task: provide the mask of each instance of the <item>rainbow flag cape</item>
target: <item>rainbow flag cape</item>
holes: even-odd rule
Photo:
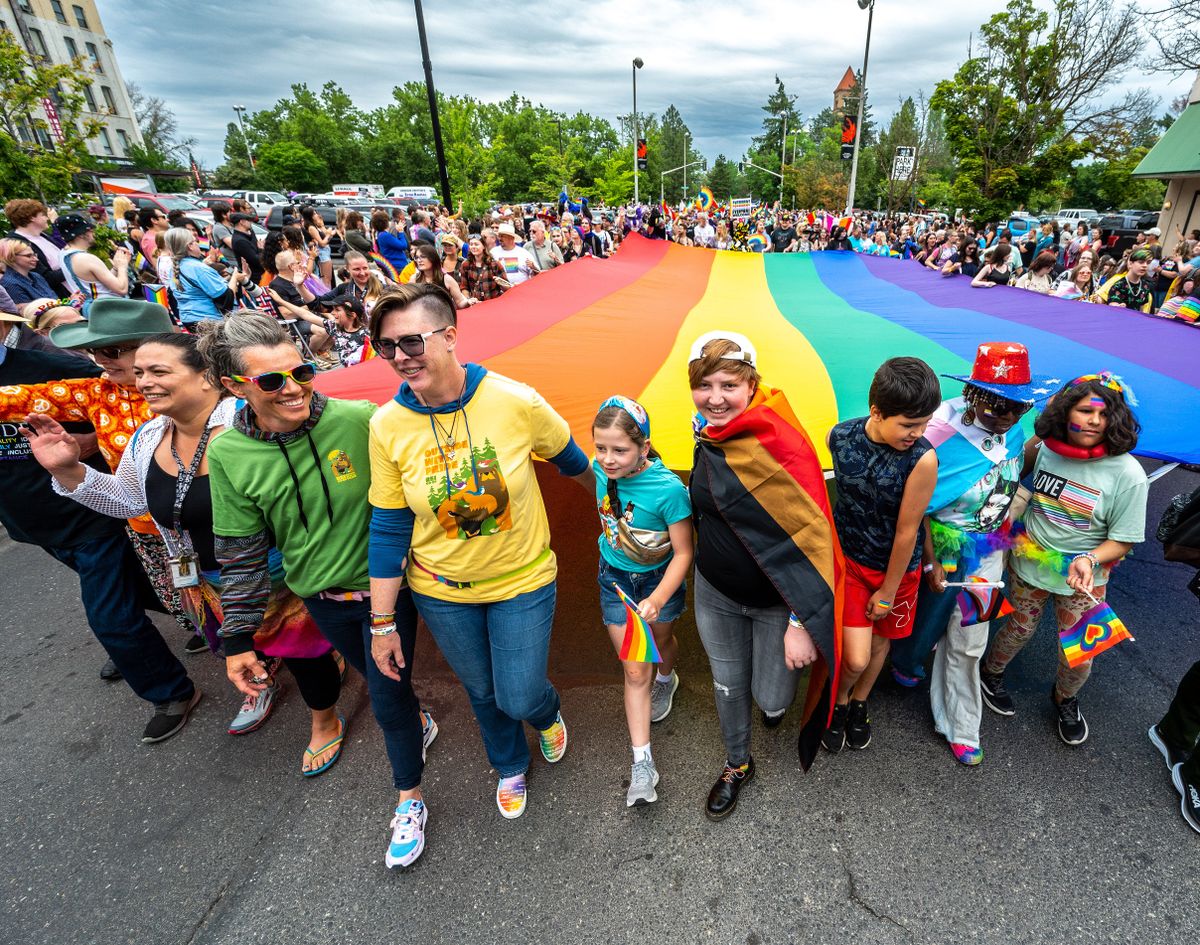
[[[400,276],[394,266],[381,254],[375,251],[368,254],[370,260],[375,263],[385,277],[392,282],[400,283]]]
[[[657,663],[662,660],[655,643],[654,636],[645,620],[638,612],[636,603],[615,583],[613,585],[622,601],[626,611],[626,620],[625,635],[619,653],[620,660],[653,663]]]
[[[1120,619],[1106,602],[1100,601],[1083,614],[1073,627],[1060,631],[1060,643],[1069,666],[1075,667],[1123,641],[1134,639]]]
[[[696,208],[705,212],[713,210],[715,199],[711,189],[704,187],[699,191],[695,201]]]
[[[961,626],[969,626],[986,622],[1013,613],[1013,608],[998,588],[968,588],[961,589],[957,597],[957,601],[961,614]],[[973,582],[988,583],[983,577],[973,576],[968,579]]]

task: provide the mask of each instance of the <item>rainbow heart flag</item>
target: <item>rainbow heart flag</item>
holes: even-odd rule
[[[976,588],[966,587],[958,593],[957,601],[961,614],[961,626],[969,626],[990,621],[1013,612],[1013,608],[997,587],[982,587]],[[973,576],[968,580],[978,583],[988,583],[983,577]]]
[[[1134,639],[1120,619],[1106,602],[1101,601],[1085,612],[1073,626],[1060,632],[1060,642],[1069,666],[1075,667],[1123,641]]]
[[[651,663],[659,663],[661,658],[652,633],[644,618],[637,612],[637,606],[615,582],[613,585],[622,601],[626,611],[626,620],[625,635],[618,655],[621,660]]]
[[[368,254],[371,261],[374,262],[386,278],[395,283],[400,283],[400,277],[394,266],[381,254],[374,251]]]
[[[711,190],[707,187],[703,187],[699,191],[695,201],[696,208],[705,212],[713,210],[715,199]]]

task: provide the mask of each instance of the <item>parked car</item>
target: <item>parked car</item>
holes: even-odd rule
[[[1011,215],[1002,225],[1001,229],[1009,229],[1014,242],[1021,238],[1040,225],[1039,219],[1026,213],[1017,212]]]
[[[1114,255],[1120,255],[1133,244],[1137,234],[1158,225],[1159,211],[1135,210],[1123,210],[1102,216],[1096,225],[1101,229],[1107,252]]]
[[[281,205],[287,205],[291,203],[287,197],[280,193],[273,191],[260,191],[243,190],[235,192],[229,196],[243,199],[253,207],[261,221],[270,213],[273,207]]]
[[[135,206],[139,210],[149,207],[155,207],[167,213],[177,210],[181,210],[190,215],[195,215],[206,220],[210,225],[212,221],[212,213],[208,208],[199,206],[191,200],[176,194],[157,194],[133,192],[124,194]],[[107,206],[112,207],[114,195],[106,195],[105,201]]]
[[[1070,226],[1073,230],[1080,222],[1090,227],[1093,221],[1100,217],[1099,212],[1093,209],[1069,208],[1060,210],[1052,216],[1062,228]]]
[[[285,211],[290,204],[285,206],[274,206],[264,221],[267,230],[276,232],[282,230]],[[326,206],[315,206],[314,210],[321,218],[327,228],[332,230],[336,224],[337,208]],[[333,256],[339,257],[342,255],[343,247],[340,237],[334,233],[329,245]]]
[[[223,205],[229,207],[232,211],[234,197],[228,196],[223,196],[206,195],[195,198],[195,202],[202,207],[209,210],[218,205]]]

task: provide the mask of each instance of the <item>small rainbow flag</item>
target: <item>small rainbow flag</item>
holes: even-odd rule
[[[959,592],[957,602],[960,609],[962,626],[970,626],[986,622],[1013,613],[1013,608],[997,587],[984,587],[974,588],[968,587]],[[983,577],[971,576],[968,581],[984,584],[989,583]]]
[[[389,280],[397,283],[401,281],[398,273],[394,266],[381,254],[373,250],[369,255],[370,260],[374,263]]]
[[[714,196],[711,190],[707,187],[702,187],[698,193],[695,202],[697,209],[708,212],[712,210],[715,202]]]
[[[1073,627],[1060,631],[1060,642],[1069,666],[1075,667],[1123,641],[1134,639],[1120,619],[1106,602],[1100,601],[1085,612]]]
[[[644,618],[638,613],[637,606],[615,582],[613,585],[622,601],[626,611],[626,622],[625,633],[619,654],[620,660],[650,663],[662,662],[652,633]]]
[[[849,230],[853,223],[853,218],[850,216],[846,216],[838,219],[838,225],[844,229]]]
[[[368,339],[363,345],[358,363],[361,363],[376,358],[377,354],[374,348]]]
[[[164,285],[145,284],[143,287],[143,293],[146,301],[158,304],[170,310],[168,290]]]
[[[747,245],[750,250],[756,252],[760,252],[765,251],[767,245],[767,241],[761,234],[755,233],[750,236],[747,241]]]
[[[922,208],[926,208],[926,202],[923,198],[918,198],[917,205]]]

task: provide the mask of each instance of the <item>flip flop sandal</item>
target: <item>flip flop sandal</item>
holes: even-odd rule
[[[304,755],[305,760],[322,754],[337,745],[335,753],[323,764],[319,767],[305,770],[302,766],[301,772],[304,777],[314,777],[321,774],[330,768],[340,758],[341,746],[346,730],[346,724],[344,718],[339,715],[339,723],[341,727],[340,735],[315,751],[309,748],[305,748]]]

